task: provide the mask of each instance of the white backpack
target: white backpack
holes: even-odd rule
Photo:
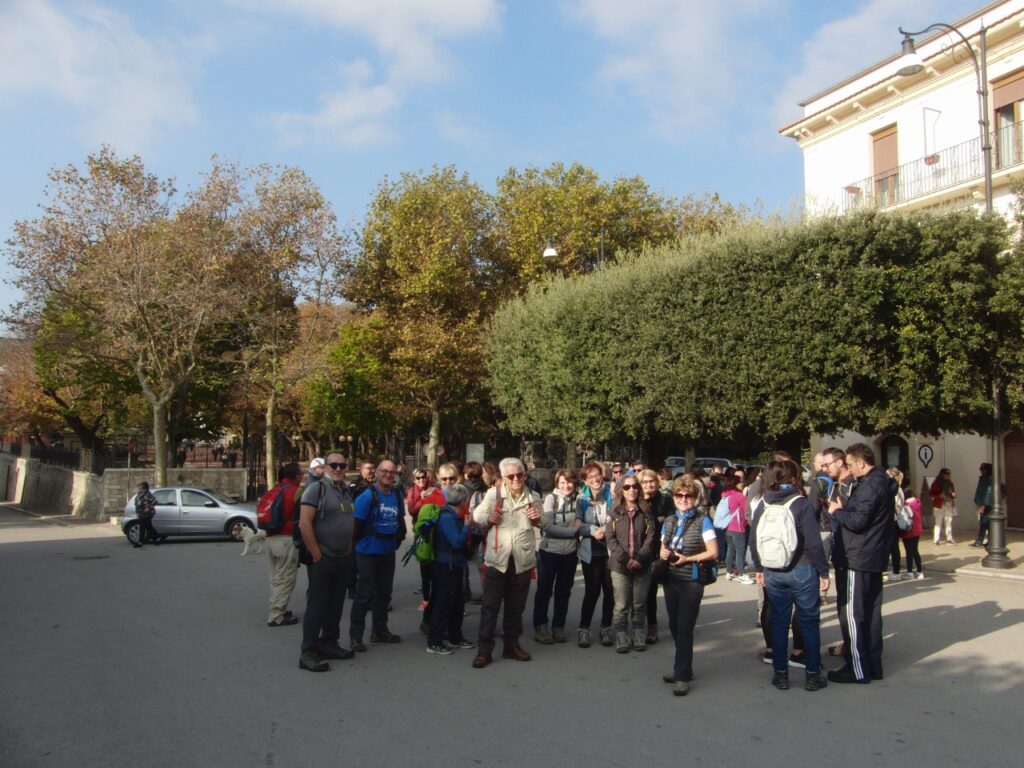
[[[784,504],[766,503],[757,527],[756,542],[757,550],[762,566],[775,569],[787,567],[791,562],[798,546],[798,538],[794,519],[791,510],[792,503],[800,496],[794,496]]]

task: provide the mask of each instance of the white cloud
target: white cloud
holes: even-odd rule
[[[0,101],[17,104],[20,99],[44,96],[71,108],[75,123],[68,128],[90,143],[109,142],[122,151],[139,151],[158,133],[194,124],[199,116],[184,72],[185,62],[193,59],[181,50],[173,51],[166,43],[153,41],[140,34],[126,17],[97,5],[83,5],[72,11],[64,11],[46,0],[14,0],[0,4]]]
[[[502,8],[497,0],[233,0],[236,5],[271,13],[291,13],[318,24],[363,37],[373,45],[381,59],[377,68],[362,60],[350,63],[345,84],[338,89],[321,94],[321,106],[317,111],[280,114],[273,118],[280,129],[287,132],[285,140],[290,142],[313,140],[359,145],[388,139],[394,134],[398,111],[411,90],[424,84],[437,82],[447,75],[453,65],[446,43],[495,28],[500,20]]]
[[[473,119],[451,111],[438,111],[433,116],[434,126],[439,136],[446,141],[463,147],[484,148],[490,144],[490,133],[484,125]]]
[[[790,123],[803,116],[799,103],[856,73],[898,52],[902,38],[897,31],[900,26],[914,30],[938,21],[954,23],[980,5],[976,0],[934,0],[924,5],[918,0],[869,0],[855,13],[824,25],[802,45],[800,60],[795,73],[788,78],[777,94],[774,111],[778,127]]]
[[[749,29],[761,15],[778,8],[779,3],[768,0],[686,0],[632,0],[627,3],[620,0],[569,0],[569,13],[605,42],[609,51],[598,77],[606,84],[630,89],[651,114],[655,127],[666,133],[697,127],[710,128],[719,121],[733,119],[723,108],[743,86],[743,75],[763,53]]]

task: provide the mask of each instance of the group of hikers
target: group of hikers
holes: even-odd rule
[[[657,594],[660,585],[675,653],[671,672],[662,677],[677,696],[688,695],[693,677],[694,632],[705,588],[718,579],[758,585],[764,661],[773,665],[773,686],[788,689],[790,668],[804,668],[804,690],[815,692],[830,682],[867,684],[882,677],[882,581],[902,528],[897,511],[906,507],[898,479],[876,465],[872,448],[858,443],[845,451],[832,447],[815,457],[815,475],[806,489],[801,466],[781,451],[758,473],[715,466],[708,475],[698,466],[673,478],[670,471],[590,462],[579,471],[559,469],[551,492],[543,496],[518,457],[489,463],[445,464],[436,471],[415,469],[409,489],[403,489],[396,464],[362,462],[356,482],[347,483],[348,460],[338,452],[312,462],[304,488],[297,465],[285,466],[266,500],[281,498],[282,522],[267,533],[271,566],[270,626],[286,626],[300,621],[287,608],[300,562],[307,564],[308,584],[299,668],[316,672],[329,670],[329,662],[366,651],[366,619],[370,613],[370,645],[400,642],[388,625],[396,566],[404,542],[420,562],[420,609],[427,653],[446,656],[460,649],[476,649],[471,666],[480,669],[493,663],[501,617],[502,658],[526,663],[532,656],[520,645],[531,582],[537,580],[532,609],[534,642],[543,645],[568,642],[573,630],[566,626],[577,567],[582,568],[583,594],[574,639],[581,649],[598,643],[619,653],[642,652],[659,639]],[[819,628],[822,597],[830,585],[829,559],[833,565],[842,642],[828,650],[843,657],[842,667],[823,671]],[[466,604],[480,604],[480,619],[475,640],[462,631]],[[343,602],[352,595],[346,647],[342,645]],[[478,596],[474,598],[470,586],[475,561],[481,561]],[[595,635],[593,621],[599,602],[601,608]],[[920,536],[920,506],[915,519]]]

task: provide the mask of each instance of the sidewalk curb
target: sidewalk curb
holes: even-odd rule
[[[985,568],[981,566],[971,566],[956,569],[950,574],[956,576],[966,576],[976,578],[992,578],[1024,582],[1024,574],[1015,568],[1003,569]]]

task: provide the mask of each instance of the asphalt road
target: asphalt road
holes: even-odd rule
[[[771,688],[769,668],[755,659],[762,638],[755,626],[755,587],[720,582],[707,590],[697,631],[696,677],[689,697],[676,698],[659,677],[671,669],[672,645],[661,604],[662,640],[646,652],[622,656],[602,647],[537,646],[529,632],[522,643],[535,657],[530,664],[499,660],[485,670],[471,669],[472,650],[441,657],[427,655],[418,628],[417,567],[398,568],[391,630],[404,636],[401,645],[374,648],[317,676],[297,669],[301,627],[266,628],[267,556],[239,557],[242,545],[225,541],[180,541],[136,551],[108,524],[57,526],[0,506],[0,766],[334,766],[684,766],[1020,766],[1021,714],[1024,707],[1024,585],[1015,581],[937,577],[885,586],[886,679],[867,686],[832,686],[816,693]],[[827,606],[823,641],[839,638],[834,606]],[[571,602],[569,625],[574,627],[583,591],[579,582]],[[478,615],[466,618],[467,636],[475,637]],[[300,614],[303,574],[291,607]]]

